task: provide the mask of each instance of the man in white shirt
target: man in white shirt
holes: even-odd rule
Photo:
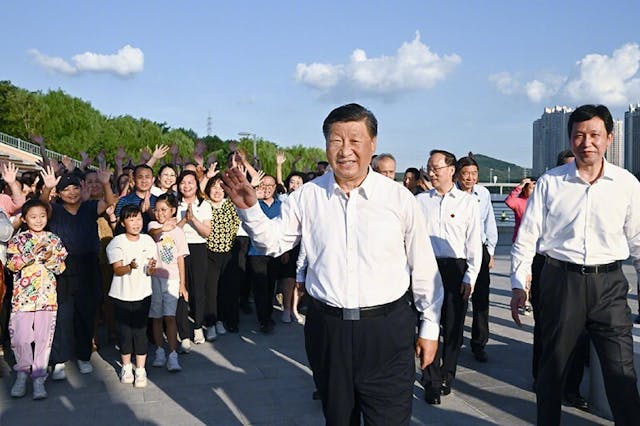
[[[471,294],[480,269],[482,253],[478,200],[454,186],[453,178],[456,168],[456,159],[453,154],[442,150],[432,150],[427,165],[427,171],[434,188],[426,192],[417,195],[416,199],[422,208],[427,229],[444,286],[444,298],[441,317],[441,334],[443,341],[439,348],[433,363],[423,371],[423,382],[425,389],[425,401],[430,404],[440,404],[440,395],[448,395],[451,390],[451,384],[455,375],[460,348],[462,344],[465,315],[468,307],[468,299]]]
[[[628,284],[619,263],[631,255],[638,270],[640,259],[640,183],[628,172],[607,162],[603,155],[613,139],[613,121],[609,110],[603,105],[582,105],[569,116],[568,131],[575,161],[550,170],[539,179],[529,202],[512,251],[512,317],[520,325],[518,310],[526,301],[525,287],[531,276],[531,264],[538,242],[538,251],[546,257],[539,284],[539,310],[538,321],[542,346],[537,379],[537,423],[541,425],[556,425],[560,423],[563,380],[569,358],[583,329],[586,328],[597,350],[602,368],[607,396],[617,426],[637,424],[640,414],[640,397],[637,390],[633,359],[630,311],[627,301]]]
[[[440,309],[442,301],[442,285],[433,253],[427,241],[424,219],[415,198],[401,186],[371,170],[369,165],[376,148],[377,120],[371,112],[356,103],[335,108],[323,122],[327,156],[331,170],[293,192],[281,206],[281,216],[269,221],[257,204],[255,193],[241,173],[234,169],[224,174],[225,190],[239,209],[240,216],[253,242],[268,255],[276,256],[290,249],[300,241],[308,263],[305,284],[310,300],[305,326],[305,338],[311,366],[321,399],[327,424],[359,423],[362,415],[367,424],[409,425],[415,369],[413,353],[420,358],[422,369],[431,363],[437,348]],[[421,315],[419,338],[415,341],[416,316],[411,304],[412,299]],[[412,276],[412,297],[408,297]]]
[[[478,201],[482,250],[482,259],[480,271],[475,285],[472,299],[473,313],[472,329],[470,346],[476,360],[480,362],[488,362],[488,356],[485,349],[489,336],[489,305],[490,271],[494,264],[494,253],[498,238],[498,232],[490,194],[487,188],[477,184],[479,168],[474,156],[470,152],[468,156],[458,159],[456,166],[456,179],[458,187],[471,195]]]

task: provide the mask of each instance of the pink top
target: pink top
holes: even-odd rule
[[[505,204],[514,211],[515,219],[514,234],[513,232],[512,242],[515,242],[521,222],[525,212],[528,200],[528,198],[519,197],[523,188],[518,185],[510,193],[505,200]]]

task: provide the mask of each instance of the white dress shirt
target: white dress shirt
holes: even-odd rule
[[[416,200],[404,187],[369,169],[368,175],[359,187],[354,189],[348,195],[336,184],[333,173],[329,172],[307,183],[290,195],[282,205],[280,217],[269,221],[258,204],[239,213],[246,229],[255,245],[265,250],[268,255],[275,256],[289,250],[300,240],[308,264],[305,283],[308,293],[313,297],[332,306],[347,308],[369,307],[388,303],[399,299],[409,288],[411,276],[414,300],[417,308],[422,314],[420,337],[436,340],[439,334],[440,313],[443,296],[442,282],[432,250],[428,242],[424,221]]]
[[[455,186],[442,197],[435,188],[417,195],[416,198],[422,209],[433,251],[437,258],[451,258],[466,259],[468,267],[462,281],[474,286],[481,266],[482,256],[482,246],[480,228],[479,208],[477,199],[469,194],[462,191]]]
[[[498,239],[498,234],[496,221],[491,199],[491,195],[488,189],[481,185],[476,184],[473,187],[471,194],[473,196],[478,200],[479,208],[481,239],[482,243],[486,245],[490,257],[494,255]]]
[[[574,162],[548,170],[536,183],[534,191],[530,198],[515,242],[512,248],[511,283],[513,288],[525,289],[527,277],[531,272],[531,264],[538,244],[538,252],[555,259],[580,265],[598,265],[626,259],[631,254],[637,269],[640,256],[640,183],[630,172],[604,161],[602,176],[591,185],[581,178]]]

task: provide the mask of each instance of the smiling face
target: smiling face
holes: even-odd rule
[[[162,200],[158,200],[155,205],[154,211],[156,216],[157,221],[161,224],[163,224],[169,219],[175,215],[176,209],[170,206],[166,201]]]
[[[261,182],[260,187],[263,192],[263,199],[267,201],[272,200],[274,195],[276,186],[276,182],[274,178],[270,176],[265,176]]]
[[[444,155],[440,153],[435,153],[428,158],[427,169],[430,181],[435,189],[442,193],[450,190],[453,185],[453,177],[455,170],[455,165],[446,165],[446,159]]]
[[[21,218],[27,225],[28,229],[35,234],[39,233],[43,231],[47,224],[48,216],[47,211],[44,207],[40,206],[33,206],[27,211],[25,216]]]
[[[179,186],[179,191],[183,198],[188,201],[192,201],[196,197],[196,193],[198,185],[195,177],[191,174],[187,174],[181,179]]]
[[[90,173],[86,174],[84,179],[87,186],[89,190],[91,199],[100,199],[104,196],[104,191],[103,186],[99,180],[97,173]]]
[[[138,214],[128,217],[122,220],[122,224],[125,229],[126,234],[131,236],[135,236],[139,235],[142,230],[143,226],[143,221],[142,214],[138,213]]]
[[[364,120],[359,121],[339,122],[332,124],[326,142],[326,148],[327,158],[333,171],[336,181],[341,188],[347,191],[360,185],[367,175],[372,156],[376,148],[376,137],[370,136]]]
[[[221,180],[216,180],[210,187],[208,196],[209,196],[211,200],[215,203],[219,203],[223,201],[225,196],[224,190],[221,186]]]
[[[58,192],[58,195],[62,201],[66,204],[75,205],[81,202],[81,188],[76,185],[67,185],[65,188]]]
[[[164,190],[171,190],[173,185],[176,183],[176,178],[177,176],[175,171],[170,167],[165,167],[160,171],[159,178],[159,187]]]
[[[153,183],[153,174],[152,170],[145,168],[139,167],[136,171],[134,178],[134,183],[136,191],[143,192],[149,191]]]
[[[289,182],[289,186],[288,190],[291,192],[295,191],[303,185],[303,180],[300,176],[294,175],[290,177]]]
[[[468,165],[461,168],[457,174],[457,181],[459,186],[461,190],[468,192],[472,191],[473,187],[478,181],[478,168],[474,165]]]
[[[613,139],[613,133],[607,133],[604,121],[599,117],[596,116],[586,121],[573,123],[570,141],[571,145],[571,149],[575,156],[575,160],[578,167],[585,166],[593,166],[601,163],[607,149]]]

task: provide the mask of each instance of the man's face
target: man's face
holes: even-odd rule
[[[395,173],[396,165],[394,160],[390,158],[384,158],[377,161],[377,172],[395,181]]]
[[[327,157],[334,174],[337,183],[341,186],[345,184],[356,187],[363,181],[367,174],[369,165],[373,154],[376,148],[376,138],[369,135],[367,127],[364,120],[360,121],[340,122],[332,124],[326,143],[326,149]]]
[[[575,156],[578,167],[583,166],[588,166],[600,164],[608,147],[611,143],[613,139],[613,133],[607,134],[604,122],[600,117],[594,117],[589,120],[573,124],[571,135],[571,149]]]
[[[448,191],[453,184],[453,176],[456,168],[453,165],[449,166],[446,164],[444,154],[436,153],[430,157],[427,164],[427,168],[430,179],[429,179],[435,189],[439,190]]]
[[[474,165],[469,165],[461,168],[458,174],[458,183],[460,187],[463,191],[471,191],[473,187],[478,181],[478,168]]]
[[[153,174],[151,170],[144,168],[139,168],[135,174],[134,178],[134,182],[136,190],[143,192],[149,191],[153,183]]]
[[[273,198],[275,191],[276,184],[275,180],[271,177],[270,176],[266,176],[261,183],[260,186],[263,191],[265,200],[269,200]]]

